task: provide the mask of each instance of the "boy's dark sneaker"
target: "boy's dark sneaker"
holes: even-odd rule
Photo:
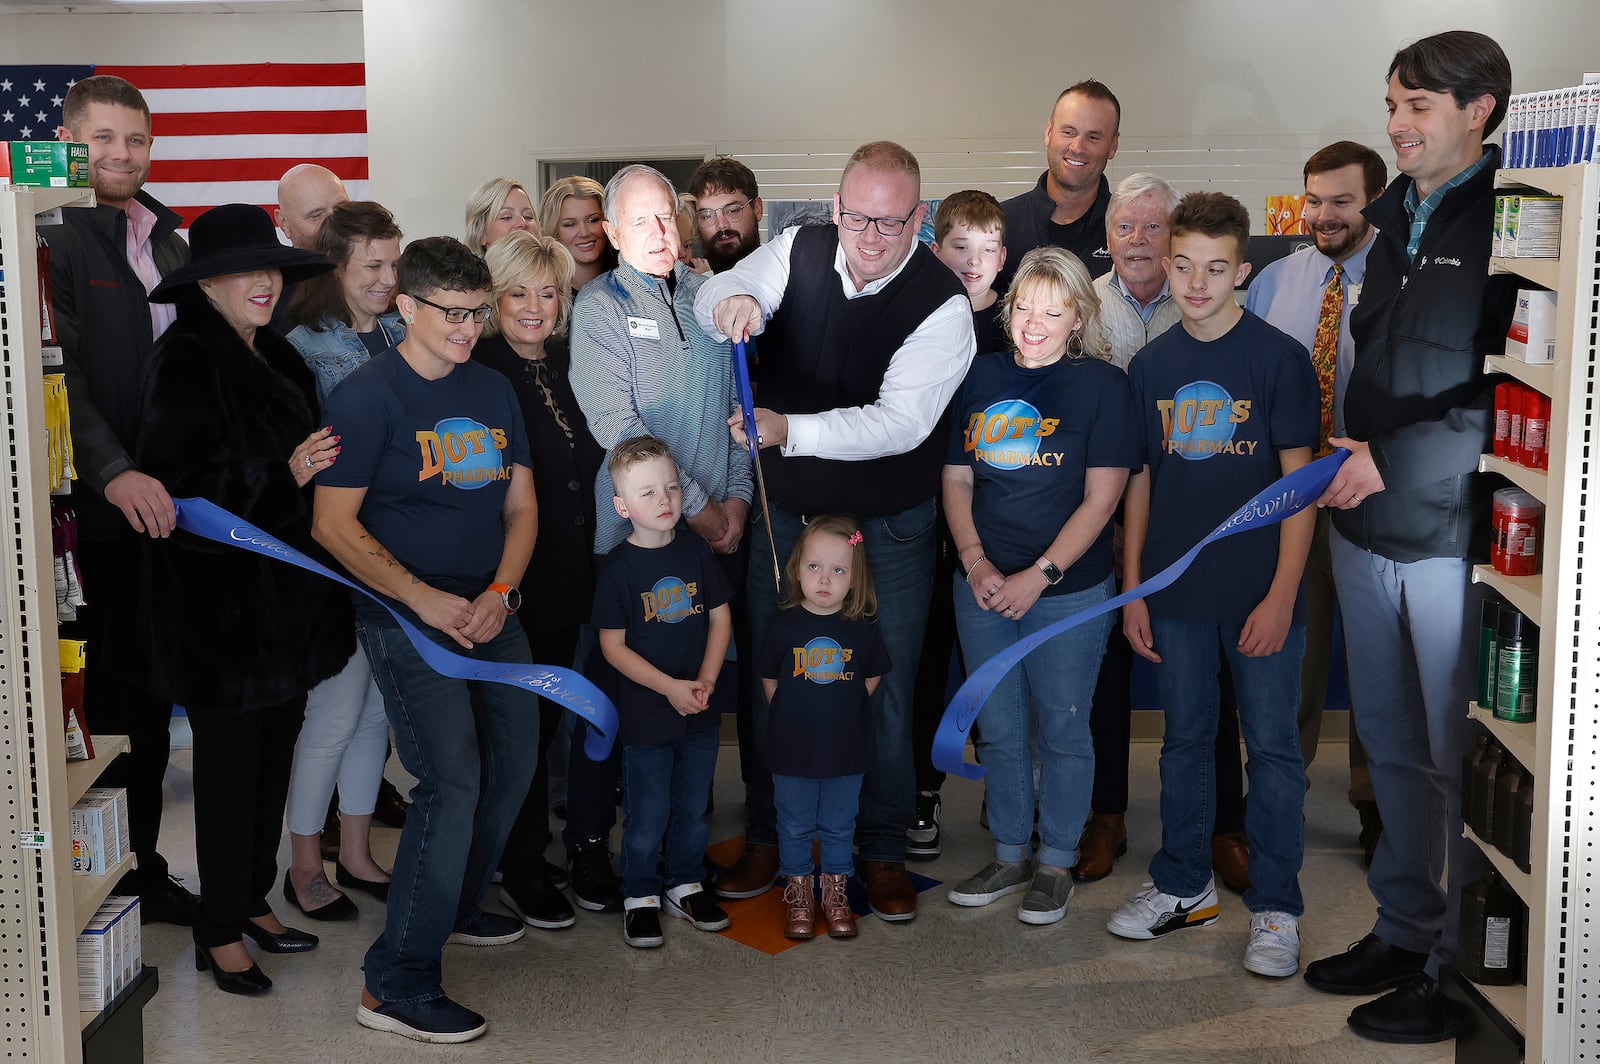
[[[916,860],[932,860],[941,855],[941,797],[938,791],[924,790],[918,792],[916,803],[916,818],[913,825],[906,833],[907,842],[906,853],[908,858]]]
[[[583,841],[578,847],[569,852],[569,872],[574,897],[579,907],[596,912],[620,912],[624,906],[620,882],[612,866],[609,849],[604,838],[592,838]]]
[[[663,936],[659,908],[654,899],[639,899],[640,903],[635,907],[626,909],[624,913],[623,928],[623,935],[626,945],[637,948],[655,948],[663,945]]]
[[[447,939],[447,943],[479,947],[507,944],[522,939],[526,930],[521,920],[502,914],[479,909],[466,920],[455,928]]]
[[[525,882],[503,884],[500,891],[501,899],[523,923],[536,928],[554,930],[572,926],[576,921],[575,914],[565,895],[547,878],[541,877]]]
[[[438,1044],[452,1044],[470,1041],[486,1033],[488,1026],[484,1017],[444,996],[420,1002],[382,1004],[372,1010],[364,1005],[358,1006],[357,1020],[360,1025],[375,1030],[397,1034],[416,1041]]]
[[[669,915],[688,921],[696,928],[703,931],[714,932],[726,929],[731,922],[726,912],[719,906],[711,893],[697,883],[670,890],[665,898]]]

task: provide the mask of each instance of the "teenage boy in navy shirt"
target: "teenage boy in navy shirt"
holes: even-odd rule
[[[1150,866],[1153,883],[1116,911],[1106,926],[1120,937],[1147,939],[1216,921],[1219,910],[1207,845],[1214,817],[1215,781],[1208,776],[1219,712],[1218,667],[1224,653],[1232,670],[1252,781],[1245,826],[1252,852],[1250,888],[1243,898],[1253,917],[1243,966],[1258,974],[1283,978],[1298,971],[1304,786],[1296,720],[1306,629],[1296,601],[1316,515],[1309,509],[1279,524],[1235,535],[1206,548],[1182,577],[1159,594],[1124,606],[1124,630],[1135,651],[1155,663],[1166,726],[1160,761],[1163,840]],[[1183,320],[1141,350],[1128,367],[1144,446],[1146,467],[1128,482],[1125,514],[1124,587],[1167,568],[1243,503],[1281,476],[1310,462],[1319,427],[1318,386],[1305,347],[1237,305],[1233,291],[1247,276],[1248,212],[1237,200],[1219,193],[1190,193],[1170,218],[1171,246],[1165,265]]]
[[[649,948],[663,944],[659,913],[663,883],[669,913],[707,932],[724,930],[731,921],[700,882],[708,831],[705,814],[718,748],[718,714],[707,711],[731,635],[730,593],[721,568],[704,539],[695,535],[676,536],[684,496],[675,461],[665,443],[644,435],[619,443],[608,460],[616,512],[632,524],[631,534],[607,555],[597,582],[593,621],[605,659],[620,674],[619,711],[625,786],[621,867],[624,898],[624,940],[630,946]],[[665,881],[658,870],[658,856],[664,858]]]

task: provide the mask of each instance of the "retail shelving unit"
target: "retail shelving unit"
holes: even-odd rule
[[[1467,709],[1533,776],[1538,801],[1533,822],[1531,873],[1523,873],[1468,828],[1465,835],[1480,847],[1529,909],[1527,986],[1483,987],[1461,982],[1467,998],[1490,1024],[1470,1025],[1458,1042],[1458,1060],[1515,1059],[1517,1037],[1525,1060],[1558,1063],[1600,1060],[1600,897],[1594,877],[1600,854],[1600,614],[1596,593],[1596,561],[1588,532],[1600,471],[1596,417],[1596,350],[1600,327],[1600,165],[1500,170],[1497,187],[1559,195],[1564,199],[1559,259],[1492,259],[1491,272],[1513,274],[1557,293],[1557,339],[1554,365],[1531,365],[1491,353],[1485,370],[1515,378],[1550,397],[1549,469],[1535,472],[1486,454],[1479,468],[1501,474],[1545,504],[1541,575],[1510,578],[1485,565],[1476,566],[1472,579],[1489,586],[1540,626],[1536,720],[1523,725],[1501,721],[1476,703]],[[1510,1053],[1489,1051],[1498,1043]]]
[[[0,410],[0,440],[7,469],[0,507],[0,765],[9,784],[0,794],[8,836],[0,841],[0,924],[0,994],[5,999],[7,1056],[74,1063],[99,1059],[140,1060],[140,1009],[156,988],[155,970],[146,967],[106,1010],[86,1014],[79,1011],[75,939],[126,868],[95,877],[72,874],[70,808],[128,742],[124,736],[97,735],[95,761],[67,763],[60,688],[43,395],[35,219],[48,211],[94,204],[89,189],[0,188],[0,383],[6,404]]]

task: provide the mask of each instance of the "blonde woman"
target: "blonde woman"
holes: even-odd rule
[[[576,292],[596,277],[614,268],[617,263],[617,251],[608,243],[604,230],[604,189],[599,183],[587,177],[571,176],[555,181],[540,199],[539,220],[544,232],[556,238],[571,254],[574,264],[572,291]]]
[[[529,193],[521,183],[505,177],[495,177],[478,186],[468,198],[465,213],[465,244],[481,254],[510,232],[527,231],[536,235],[540,233],[540,222]]]

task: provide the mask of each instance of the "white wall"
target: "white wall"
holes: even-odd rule
[[[81,13],[52,15],[0,15],[0,63],[95,63],[129,65],[270,62],[348,62],[362,59],[363,33],[361,13],[293,14],[168,14]]]

